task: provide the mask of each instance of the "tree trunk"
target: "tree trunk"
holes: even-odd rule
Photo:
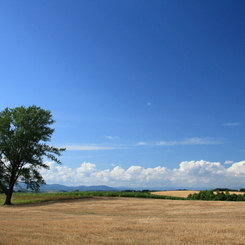
[[[4,205],[12,205],[11,201],[13,190],[7,190],[5,193],[6,197]]]

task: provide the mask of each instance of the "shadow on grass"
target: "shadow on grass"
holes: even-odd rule
[[[0,206],[7,207],[15,207],[34,206],[39,206],[48,205],[56,203],[69,202],[74,202],[74,201],[91,199],[94,197],[86,196],[79,196],[81,197],[74,196],[76,197],[69,196],[63,197],[65,196],[56,196],[44,197],[46,196],[40,197],[36,197],[29,195],[23,195],[25,196],[14,197],[12,201],[12,205],[4,205],[4,201],[2,200],[1,199]]]

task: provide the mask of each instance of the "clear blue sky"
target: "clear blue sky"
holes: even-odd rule
[[[1,90],[0,108],[36,105],[51,111],[56,122],[54,126],[55,130],[51,145],[68,148],[61,158],[63,166],[51,165],[51,171],[43,173],[48,183],[58,183],[70,185],[79,185],[104,184],[112,186],[199,186],[226,185],[230,187],[241,184],[245,188],[245,175],[245,113],[245,2],[241,0],[172,1],[118,0],[34,0],[0,1],[0,68]]]

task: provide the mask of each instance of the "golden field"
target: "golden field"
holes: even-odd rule
[[[134,198],[104,197],[93,197],[76,200],[59,201],[33,204],[24,204],[9,206],[0,206],[1,221],[0,224],[0,245],[17,245],[68,244],[72,245],[81,244],[150,244],[230,244],[245,244],[245,202],[192,201]]]
[[[186,197],[190,194],[198,193],[200,191],[185,190],[187,191],[161,191],[151,192],[151,194],[160,195],[172,196],[181,197]],[[244,194],[243,192],[233,191],[228,192],[231,194],[235,194],[239,195],[240,194]]]
[[[198,193],[200,191],[191,191],[187,190],[189,191],[161,191],[151,192],[151,194],[160,195],[174,196],[179,197],[186,197],[190,194]]]

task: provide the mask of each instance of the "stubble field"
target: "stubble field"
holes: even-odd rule
[[[93,197],[74,200],[29,204],[25,204],[10,206],[0,206],[0,213],[1,217],[0,228],[0,245],[15,245],[32,244],[36,245],[49,244],[135,244],[225,244],[245,244],[245,202],[192,201],[133,198],[107,197]]]
[[[152,192],[152,194],[159,195],[165,195],[172,196],[181,197],[185,197],[185,198],[190,194],[198,193],[200,191],[185,190],[187,191],[160,191]],[[230,194],[235,194],[239,195],[240,194],[244,194],[243,192],[235,191],[229,191]],[[216,193],[215,191],[214,193]]]

